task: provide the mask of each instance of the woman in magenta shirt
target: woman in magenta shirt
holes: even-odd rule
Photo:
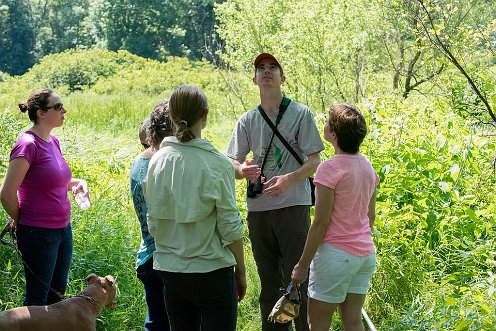
[[[58,139],[50,133],[55,128],[63,125],[66,111],[59,96],[51,89],[40,89],[33,92],[25,102],[19,104],[20,112],[27,112],[33,126],[19,137],[12,150],[6,176],[0,191],[1,202],[17,231],[18,245],[25,263],[24,267],[26,279],[26,294],[23,305],[42,305],[55,303],[61,299],[58,295],[49,289],[46,284],[61,294],[65,292],[68,279],[68,274],[73,252],[72,232],[70,224],[70,203],[67,190],[81,191],[89,198],[87,184],[84,180],[73,178],[69,167],[62,155]]]
[[[376,187],[379,183],[379,178],[368,159],[359,153],[359,147],[367,132],[366,122],[358,108],[347,104],[339,104],[331,107],[328,120],[324,129],[324,138],[334,146],[335,155],[318,166],[315,177],[316,191],[315,217],[308,234],[303,254],[293,270],[292,277],[293,284],[298,285],[304,281],[310,268],[308,291],[308,319],[311,330],[329,330],[334,312],[339,308],[344,330],[365,330],[361,321],[361,311],[376,263],[375,248],[371,235],[371,230],[375,221]]]

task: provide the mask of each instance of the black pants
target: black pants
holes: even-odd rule
[[[145,320],[144,331],[170,331],[168,316],[165,305],[163,292],[164,286],[162,281],[157,271],[153,269],[153,258],[151,258],[137,268],[137,276],[144,285],[145,297],[147,308],[147,315]]]
[[[253,253],[261,283],[261,291],[259,299],[262,323],[262,331],[283,331],[292,330],[292,323],[283,324],[268,322],[267,318],[275,304],[282,294],[279,289],[288,285],[291,280],[291,274],[294,267],[299,260],[303,251],[310,224],[309,206],[294,206],[280,209],[260,212],[248,212],[247,216],[249,232]],[[299,317],[294,320],[296,331],[308,331],[307,316],[307,291],[308,281],[300,285],[301,301]]]
[[[236,331],[237,307],[237,288],[233,268],[229,267],[220,269],[205,273],[175,273],[163,271],[158,271],[162,279],[165,286],[164,296],[165,300],[171,328],[174,331]]]

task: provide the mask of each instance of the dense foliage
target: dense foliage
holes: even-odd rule
[[[440,44],[444,45],[462,65],[488,101],[495,98],[494,56],[496,47],[496,1],[462,0],[458,1],[444,0],[427,1],[419,0],[404,1],[360,0],[338,1],[310,0],[269,0],[262,2],[255,0],[230,0],[217,6],[216,13],[219,23],[218,32],[224,43],[224,51],[220,52],[222,59],[233,69],[242,70],[250,67],[253,57],[260,52],[272,52],[282,61],[286,75],[293,80],[286,84],[286,89],[300,100],[313,105],[321,112],[333,101],[359,102],[371,95],[398,95],[406,99],[414,92],[436,97],[449,103],[460,112],[478,117],[483,123],[492,122],[496,127],[496,117],[492,120],[481,105],[481,100],[468,85],[466,80],[450,62]],[[424,8],[418,3],[426,2]]]
[[[35,32],[25,23],[30,21],[29,12],[29,7],[23,1],[13,0],[1,0],[0,5],[0,72],[7,72],[14,75],[23,73],[35,63],[35,56],[34,51],[36,39]]]
[[[86,48],[99,47],[115,51],[126,50],[143,57],[163,60],[168,56],[186,56],[192,59],[213,58],[218,42],[214,28],[215,22],[214,5],[221,0],[182,0],[178,1],[156,0],[137,1],[129,0],[112,1],[108,0],[0,0],[0,71],[15,75],[23,74],[36,62],[46,55],[80,47]]]

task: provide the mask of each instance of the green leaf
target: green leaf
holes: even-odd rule
[[[479,219],[475,213],[472,209],[466,209],[465,212],[470,218],[472,220],[476,222],[480,221],[479,220]]]
[[[463,320],[465,321],[458,322],[455,327],[455,330],[458,331],[466,330],[466,328],[473,322],[469,321]]]
[[[479,307],[483,309],[487,314],[491,314],[492,312],[491,308],[490,308],[486,305],[482,303],[479,303]]]
[[[446,300],[445,304],[447,305],[445,306],[449,306],[448,307],[453,305],[456,304],[456,299],[452,297],[448,297]]]

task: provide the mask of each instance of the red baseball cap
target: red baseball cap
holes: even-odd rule
[[[262,61],[266,59],[269,59],[275,62],[275,63],[279,68],[281,72],[281,75],[283,75],[283,69],[277,58],[272,55],[273,54],[265,53],[260,53],[256,58],[254,62],[254,67],[257,68]]]

